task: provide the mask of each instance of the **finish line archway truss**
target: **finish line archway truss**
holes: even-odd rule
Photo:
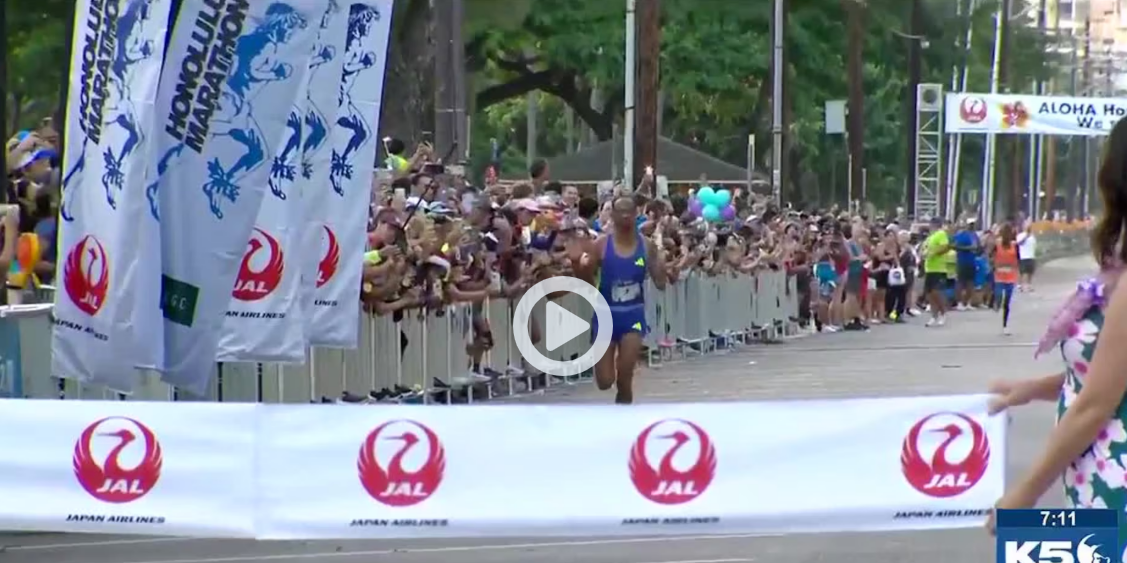
[[[915,166],[917,177],[914,214],[918,218],[938,216],[942,211],[948,219],[953,219],[957,207],[958,181],[959,172],[957,166],[962,134],[987,134],[987,153],[983,168],[982,188],[979,192],[980,216],[984,224],[992,223],[995,194],[993,182],[995,162],[993,147],[997,135],[1017,135],[1105,137],[1120,119],[1127,117],[1127,98],[975,93],[967,92],[942,94],[942,86],[938,84],[920,84],[917,89],[917,118]],[[1041,161],[1032,157],[1024,212],[1030,216],[1036,216],[1043,176],[1039,172]],[[944,135],[955,135],[954,148],[945,183],[941,175]],[[1086,175],[1092,174],[1090,163],[1085,161]]]

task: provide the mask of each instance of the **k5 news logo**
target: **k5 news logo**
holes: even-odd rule
[[[996,523],[997,535],[997,563],[1119,563],[1122,558],[1118,527],[1118,513],[1113,510],[1058,510],[998,510]]]
[[[1003,563],[1112,563],[1112,556],[1101,553],[1102,545],[1091,545],[1087,542],[1092,540],[1095,534],[1090,534],[1078,542],[1060,540],[1038,541],[1005,541]]]

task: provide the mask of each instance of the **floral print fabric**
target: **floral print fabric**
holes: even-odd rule
[[[1063,481],[1067,502],[1075,508],[1112,508],[1122,512],[1127,510],[1127,424],[1127,402],[1121,401],[1115,413],[1085,451],[1069,465],[1064,474]],[[1058,405],[1058,421],[1083,387],[1105,317],[1100,307],[1094,306],[1069,328],[1067,337],[1061,342],[1061,350],[1065,365],[1065,380]],[[1120,542],[1127,540],[1127,531],[1121,528]]]

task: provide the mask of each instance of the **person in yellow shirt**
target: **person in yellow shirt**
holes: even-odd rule
[[[945,293],[948,282],[948,254],[952,252],[949,235],[950,225],[944,225],[943,218],[934,218],[931,222],[932,231],[923,245],[923,253],[925,277],[924,291],[930,305],[931,318],[925,326],[941,326],[945,324],[947,308]]]

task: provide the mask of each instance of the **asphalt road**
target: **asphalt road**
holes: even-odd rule
[[[763,400],[844,397],[902,396],[982,392],[992,378],[1041,375],[1059,370],[1058,359],[1050,355],[1035,363],[1031,349],[1048,317],[1080,276],[1093,268],[1090,258],[1073,258],[1050,263],[1040,275],[1037,292],[1016,297],[1013,336],[1001,336],[999,318],[990,312],[955,313],[945,329],[926,329],[921,326],[877,327],[869,334],[845,333],[812,336],[673,364],[647,371],[639,387],[640,402],[680,401]],[[951,531],[777,536],[713,536],[599,539],[503,539],[407,541],[273,542],[47,534],[0,537],[0,563],[224,563],[228,562],[435,563],[811,563],[825,561],[852,563],[910,563],[984,562],[993,560],[993,543],[980,529]],[[1053,421],[1053,406],[1037,405],[1015,412],[1011,429],[1008,474],[1013,478],[1031,463]],[[613,398],[585,384],[519,400],[540,403],[610,402]],[[1063,498],[1057,489],[1041,502],[1046,506],[1060,506]]]

